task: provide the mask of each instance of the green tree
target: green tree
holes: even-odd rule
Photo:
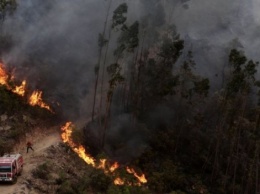
[[[115,28],[121,27],[119,26],[123,27],[125,22],[126,22],[127,18],[125,15],[127,13],[128,9],[128,7],[126,3],[123,3],[121,4],[114,10],[113,15],[112,22],[112,26],[113,30]]]
[[[118,31],[121,26],[122,30],[124,25],[125,27],[125,24],[127,17],[125,16],[128,10],[128,7],[126,3],[122,3],[114,10],[112,19],[112,23],[109,30],[108,35],[105,51],[104,56],[102,71],[101,86],[101,91],[100,105],[99,109],[102,110],[103,96],[103,90],[105,71],[107,63],[107,57],[109,48],[109,44],[111,40],[111,34],[112,30]],[[117,59],[115,63],[118,63]],[[119,57],[121,55],[118,55],[118,59]]]
[[[10,12],[11,13],[16,9],[17,3],[16,5],[16,0],[0,0],[0,19],[3,21],[5,19],[6,13]]]
[[[96,99],[96,95],[98,84],[100,71],[100,67],[102,55],[102,51],[105,45],[108,44],[108,40],[105,39],[105,34],[107,26],[108,19],[111,5],[112,4],[112,0],[110,0],[109,3],[106,16],[103,30],[102,34],[99,34],[98,43],[99,49],[99,53],[97,65],[95,67],[95,77],[96,75],[94,90],[94,94],[92,110],[92,122],[94,119],[95,111]]]
[[[121,74],[121,68],[119,64],[115,63],[108,66],[107,71],[110,76],[109,84],[109,88],[107,94],[107,102],[105,118],[104,125],[103,133],[102,138],[102,142],[101,144],[103,148],[104,146],[105,141],[107,126],[108,128],[108,122],[110,114],[110,110],[113,96],[114,90],[118,85],[119,84],[120,84],[124,81],[124,77]]]

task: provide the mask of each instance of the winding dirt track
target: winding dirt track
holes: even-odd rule
[[[60,142],[61,140],[59,132],[57,129],[53,129],[55,130],[51,130],[45,134],[41,134],[41,135],[38,134],[36,139],[33,143],[34,152],[30,150],[28,154],[27,155],[25,146],[20,146],[20,148],[18,147],[17,151],[23,155],[24,159],[24,166],[23,170],[22,175],[18,177],[18,180],[16,184],[12,185],[10,184],[0,183],[0,194],[38,194],[37,192],[28,189],[28,184],[29,184],[26,180],[27,178],[31,176],[31,171],[38,165],[42,162],[42,155],[43,157],[47,148]]]

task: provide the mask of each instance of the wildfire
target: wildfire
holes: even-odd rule
[[[143,183],[147,183],[147,179],[146,179],[144,174],[143,173],[140,177],[134,170],[135,169],[130,169],[128,166],[126,169],[129,174],[133,174],[139,181],[139,182]]]
[[[42,97],[42,92],[40,91],[34,91],[30,97],[29,100],[29,104],[33,106],[37,105],[43,108],[47,109],[51,111],[50,107],[46,104],[43,102]]]
[[[106,169],[106,161],[108,160],[104,159],[100,159],[100,163],[98,167],[100,169]],[[106,170],[106,172],[107,172],[107,171]]]
[[[94,158],[93,158],[89,156],[85,153],[85,149],[84,147],[80,145],[79,148],[75,148],[73,149],[77,154],[78,152],[79,157],[80,157],[88,164],[93,166],[93,167],[95,166],[95,162]]]
[[[92,157],[88,154],[87,155],[86,151],[82,145],[77,146],[73,141],[71,137],[73,129],[73,126],[71,122],[67,122],[63,127],[61,127],[62,132],[61,137],[64,143],[67,143],[78,155],[81,158],[88,164],[93,166],[94,167],[99,169],[103,169],[105,173],[113,173],[117,168],[118,170],[119,166],[118,162],[116,162],[111,165],[108,164],[106,159],[100,159],[98,162]],[[136,185],[139,185],[147,183],[147,181],[144,174],[143,174],[140,176],[132,169],[129,167],[127,167],[126,170],[129,174],[133,174],[137,179],[140,182]],[[125,181],[119,177],[118,177],[114,180],[114,184],[117,185],[124,185],[125,183]],[[130,183],[127,185],[131,185]]]
[[[94,158],[93,158],[85,153],[85,148],[82,146],[80,145],[78,148],[76,145],[72,140],[71,138],[72,130],[72,126],[71,128],[72,123],[70,122],[68,122],[61,128],[62,132],[61,136],[63,141],[63,142],[68,143],[68,144],[79,156],[81,158],[88,164],[93,166],[94,168],[95,164]]]
[[[109,168],[110,172],[114,172],[119,166],[118,162],[116,162]]]
[[[15,89],[12,90],[13,92],[19,95],[24,96],[25,92],[26,83],[25,79],[20,86],[16,86]]]
[[[14,93],[19,94],[17,95],[23,96],[25,95],[26,87],[26,82],[27,81],[23,80],[20,86],[15,86],[14,88],[9,85],[8,81],[14,79],[14,76],[12,75],[11,74],[10,79],[4,68],[4,66],[1,62],[0,65],[0,84],[6,86],[8,90],[10,90]],[[43,102],[42,97],[42,92],[40,91],[34,91],[30,97],[29,98],[29,104],[33,106],[37,105],[50,111],[53,112],[49,106],[47,104]]]
[[[75,146],[74,143],[69,139],[71,139],[72,129],[70,126],[72,123],[70,122],[68,122],[61,128],[62,132],[61,136],[63,141],[63,142],[68,143],[70,147],[74,147]]]
[[[8,76],[5,71],[4,68],[4,66],[1,62],[0,65],[0,84],[4,85],[7,84]]]
[[[114,182],[115,185],[124,185],[125,183],[122,179],[118,177],[118,178],[115,179]]]

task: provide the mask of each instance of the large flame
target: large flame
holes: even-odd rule
[[[26,80],[23,80],[20,86],[11,87],[8,82],[10,80],[14,80],[14,76],[12,75],[11,75],[9,80],[9,76],[6,72],[4,66],[4,64],[0,63],[0,84],[6,86],[8,90],[10,90],[15,93],[21,96],[23,96],[25,95],[26,87]],[[47,104],[43,102],[42,97],[42,92],[40,91],[34,91],[29,98],[29,104],[33,106],[37,105],[50,111],[53,112],[51,109]]]
[[[63,141],[63,142],[68,143],[68,144],[79,156],[81,158],[88,164],[93,166],[94,168],[95,164],[94,158],[86,154],[84,147],[80,145],[80,146],[77,147],[75,143],[74,143],[71,138],[72,130],[72,126],[71,128],[72,123],[70,122],[68,122],[61,128],[62,132],[61,136]]]
[[[63,127],[61,127],[62,132],[61,137],[63,141],[64,142],[68,144],[78,155],[81,158],[88,164],[93,166],[94,167],[99,169],[103,169],[105,173],[113,173],[117,168],[118,170],[119,166],[118,162],[115,162],[111,165],[110,166],[106,159],[101,159],[97,161],[92,157],[88,154],[87,155],[86,151],[82,145],[76,145],[73,141],[71,137],[73,129],[73,125],[71,122],[67,122]],[[126,171],[130,174],[132,174],[136,177],[138,181],[137,185],[139,186],[142,184],[147,183],[147,181],[144,174],[140,175],[137,174],[132,168],[128,167],[126,167]],[[126,184],[126,182],[127,181],[125,181],[119,177],[115,178],[114,183],[116,185],[122,185]],[[129,185],[131,185],[131,183],[127,183]]]
[[[143,183],[147,183],[147,179],[146,179],[144,174],[140,175],[139,175],[134,171],[135,170],[130,168],[130,167],[127,167],[126,169],[128,173],[133,174],[139,181],[139,182]]]
[[[43,102],[42,97],[42,91],[34,91],[30,97],[29,100],[29,104],[33,106],[37,105],[43,108],[47,109],[51,111],[51,109],[47,104]]]
[[[26,81],[24,80],[20,86],[16,86],[12,91],[17,94],[21,96],[24,96],[25,92],[26,85]]]
[[[0,64],[0,84],[5,85],[7,84],[8,76],[4,69],[4,66],[1,62]]]

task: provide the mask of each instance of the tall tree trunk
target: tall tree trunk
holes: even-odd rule
[[[259,178],[259,143],[260,142],[256,141],[256,152],[255,150],[256,154],[256,171],[255,186],[255,193],[258,194],[260,193],[259,188],[259,183],[260,185]]]
[[[132,117],[133,117],[133,124],[137,123],[135,121],[139,114],[138,112],[141,107],[141,103],[140,105],[141,99],[141,87],[142,89],[141,79],[140,81],[142,74],[142,68],[146,62],[145,60],[146,60],[143,56],[144,45],[146,30],[143,30],[142,37],[141,46],[138,47],[136,55],[133,66],[134,70],[133,80],[134,86],[135,87],[133,91],[132,101],[133,105],[135,106],[134,109]],[[140,55],[139,53],[140,51]],[[136,74],[138,75],[135,75]]]
[[[106,60],[107,58],[109,46],[111,35],[112,28],[110,28],[108,37],[108,41],[106,45],[105,53],[104,58],[102,69],[101,83],[100,90],[100,96],[101,94],[99,108],[100,112],[102,111],[103,97],[103,91],[104,83],[105,69],[107,62]]]
[[[233,194],[236,194],[236,189],[235,191],[236,185],[237,169],[238,164],[239,162],[238,163],[239,154],[240,138],[240,127],[236,130],[238,130],[237,142],[236,149],[235,157],[234,168],[233,180],[232,184],[233,190]]]
[[[107,100],[106,111],[104,120],[104,124],[102,137],[101,142],[101,148],[104,148],[105,144],[106,135],[108,126],[108,123],[110,115],[110,110],[113,96],[113,92],[112,91],[111,95],[108,96]]]
[[[98,68],[96,76],[94,92],[92,112],[92,122],[94,119],[95,112],[96,96],[98,83],[99,77],[100,66],[102,55],[103,46],[102,44],[99,50],[98,65],[97,63],[98,67],[96,68]],[[109,1],[109,5],[108,7],[106,16],[103,30],[102,35],[103,38],[105,35],[107,24],[109,14],[112,2],[112,0]]]
[[[242,100],[242,110],[241,114],[238,115],[238,120],[239,118],[236,130],[237,132],[237,141],[235,157],[234,168],[233,181],[232,185],[233,189],[233,194],[236,194],[235,188],[236,184],[237,170],[238,163],[242,161],[239,160],[239,147],[241,146],[240,143],[241,129],[241,125],[240,123],[242,118],[244,118],[245,111],[247,102],[247,94],[243,94],[245,95]],[[242,91],[243,91],[246,89],[244,88]]]

